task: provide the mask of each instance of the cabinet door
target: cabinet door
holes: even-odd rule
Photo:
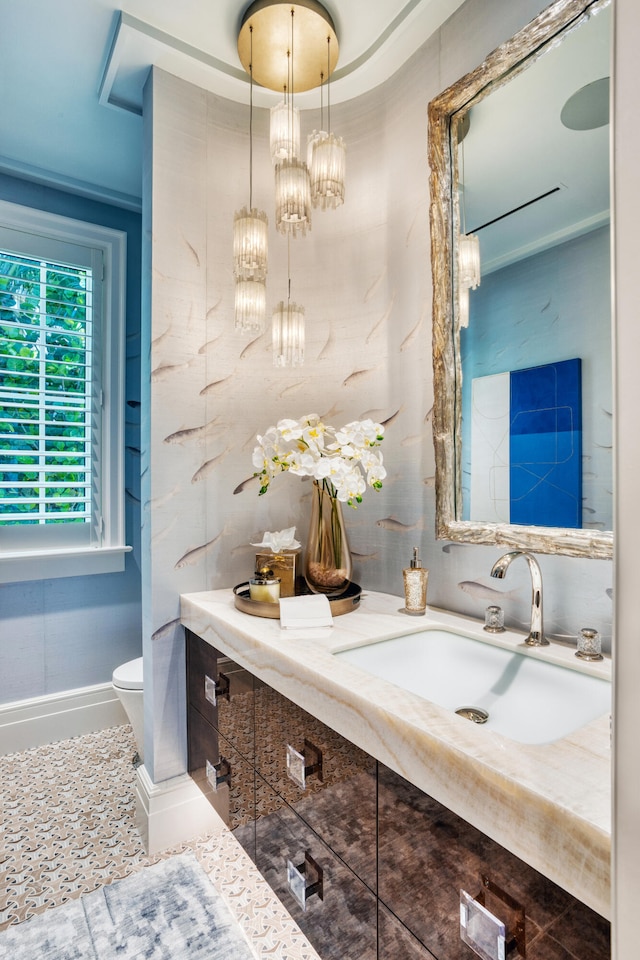
[[[256,766],[258,773],[347,864],[372,890],[376,891],[376,764],[375,760],[307,712],[268,686],[256,686],[255,693]]]
[[[276,797],[273,806],[282,805],[271,813],[257,818],[255,826],[256,836],[256,863],[259,870],[323,960],[377,960],[376,895],[333,853],[281,798]],[[301,901],[305,887],[312,890],[302,905]]]
[[[477,956],[460,938],[460,890],[464,888],[473,898],[482,891],[484,876],[524,909],[526,955],[538,958],[576,956],[591,960],[610,960],[609,924],[539,873],[462,819],[381,764],[379,770],[379,898],[429,950],[437,960],[473,960]],[[494,898],[489,908],[506,920],[510,913]]]

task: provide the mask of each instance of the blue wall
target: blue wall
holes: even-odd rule
[[[141,216],[137,213],[9,176],[0,173],[0,199],[53,213],[125,231],[127,235],[126,360],[126,447],[125,470],[127,543],[135,549],[127,555],[124,573],[46,580],[0,585],[0,704],[109,681],[115,666],[141,654],[140,507],[140,352]]]

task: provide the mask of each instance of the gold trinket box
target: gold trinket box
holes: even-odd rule
[[[278,553],[269,552],[256,554],[256,561],[255,568],[258,572],[266,567],[272,571],[273,577],[280,579],[280,597],[287,597],[295,596],[295,584],[297,573],[297,559],[300,553],[299,549],[294,550],[284,550]]]

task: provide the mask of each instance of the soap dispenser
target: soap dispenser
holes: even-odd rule
[[[403,574],[405,598],[405,612],[412,615],[424,615],[426,610],[428,571],[422,567],[422,563],[418,555],[418,548],[414,546],[412,559],[408,568],[403,569]]]

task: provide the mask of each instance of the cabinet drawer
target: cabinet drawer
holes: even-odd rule
[[[343,779],[337,779],[323,790],[312,793],[292,802],[291,807],[310,828],[324,840],[327,844],[368,887],[375,893],[377,889],[376,858],[376,779],[374,762],[373,769],[354,773]]]
[[[256,771],[295,811],[348,865],[372,890],[376,890],[376,763],[374,759],[270,687],[260,687],[255,690]],[[304,785],[298,780],[303,773]]]
[[[229,687],[229,695],[218,699],[217,725],[221,735],[225,737],[243,757],[253,763],[255,759],[254,708],[254,678],[250,673],[229,659],[219,657],[218,662],[219,673],[226,677]]]
[[[376,897],[309,828],[288,805],[283,804],[280,809],[256,820],[256,865],[298,925],[324,960],[376,960]],[[304,909],[293,890],[297,888],[299,896],[305,885],[317,888],[321,880],[321,889],[309,896]]]
[[[187,679],[189,704],[197,709],[204,718],[217,727],[221,734],[234,745],[241,755],[253,762],[254,756],[253,676],[193,633],[186,631],[187,649]]]
[[[212,646],[190,631],[185,631],[187,654],[187,685],[188,703],[199,711],[203,717],[213,724],[217,724],[217,708],[213,702],[215,685],[218,676],[217,659],[217,652]]]
[[[289,803],[294,803],[303,797],[326,790],[333,784],[349,780],[352,776],[363,772],[375,775],[375,760],[322,722],[267,685],[256,688],[254,696],[255,724],[255,759],[258,772]],[[307,762],[296,763],[295,753],[304,754]],[[299,778],[303,765],[307,770],[303,785]]]
[[[219,745],[219,739],[217,731],[209,722],[205,720],[195,708],[189,707],[187,713],[188,771],[192,778],[225,823],[229,823],[229,809],[228,788],[214,790],[215,769],[220,762]]]
[[[202,716],[196,708],[189,706],[187,712],[188,771],[192,774],[196,771],[204,768],[208,760],[212,764],[218,763],[219,759],[218,743],[219,739],[217,729]]]
[[[384,905],[378,901],[378,957],[382,960],[396,960],[434,960],[438,960]],[[461,945],[463,950],[467,949],[462,943]],[[467,954],[462,954],[466,960]]]
[[[188,715],[189,773],[220,815],[232,830],[253,821],[255,814],[255,771],[253,766],[241,756],[195,708],[190,708]]]

